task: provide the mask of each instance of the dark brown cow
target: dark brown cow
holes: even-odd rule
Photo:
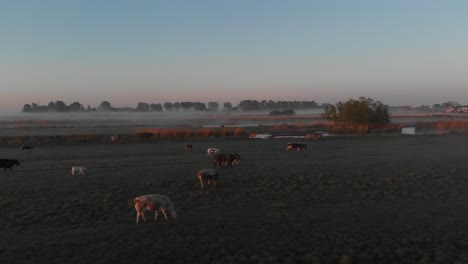
[[[229,154],[219,153],[214,156],[213,167],[214,168],[215,168],[217,164],[222,168],[223,168],[223,165],[221,164],[229,162]]]
[[[307,149],[307,144],[301,143],[288,143],[287,147],[287,151],[295,150],[300,151],[304,150],[302,149]]]
[[[187,144],[186,147],[186,152],[191,152],[193,147],[192,144]]]

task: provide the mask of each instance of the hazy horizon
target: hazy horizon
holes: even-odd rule
[[[459,0],[445,1],[373,1],[369,0],[343,1],[334,0],[328,1],[245,1],[128,1],[98,2],[89,0],[73,1],[46,0],[42,1],[25,0],[0,2],[0,33],[5,37],[0,44],[0,113],[17,113],[25,103],[39,102],[43,105],[51,101],[62,100],[68,104],[77,101],[85,105],[96,106],[107,100],[117,107],[136,107],[137,102],[156,103],[183,101],[229,101],[236,105],[242,99],[300,100],[332,103],[362,96],[370,97],[392,106],[403,105],[418,106],[453,101],[468,105],[468,38],[466,34],[468,27],[468,2]]]

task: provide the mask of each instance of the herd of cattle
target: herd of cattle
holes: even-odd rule
[[[144,214],[145,211],[154,211],[155,213],[154,220],[156,220],[158,215],[158,211],[161,211],[167,221],[166,209],[168,210],[173,218],[177,217],[175,206],[168,196],[159,194],[146,194],[135,197],[133,201],[136,212],[136,223],[139,223],[140,216],[146,222],[146,218]],[[213,156],[214,159],[211,168],[202,169],[198,171],[197,175],[201,188],[204,188],[206,181],[208,185],[212,182],[215,187],[219,176],[216,165],[224,169],[223,164],[227,167],[233,167],[233,164],[238,165],[240,164],[240,153],[221,153],[221,149],[211,147],[207,149],[207,156]],[[12,173],[14,165],[20,166],[20,162],[15,159],[0,159],[0,168],[4,168],[4,174],[8,168]],[[294,142],[287,144],[287,151],[291,151],[295,150],[300,151],[307,148],[307,144]],[[83,166],[72,166],[71,170],[71,174],[86,175],[87,169]],[[20,149],[22,151],[26,150],[30,153],[33,148],[32,146],[21,146]],[[185,148],[187,152],[191,152],[193,148],[192,144],[187,144]],[[111,137],[111,142],[117,142],[118,138],[114,136]]]

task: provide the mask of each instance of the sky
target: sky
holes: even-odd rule
[[[332,103],[362,96],[371,97],[390,105],[429,105],[453,100],[468,105],[468,1],[460,0],[352,0],[290,0],[200,0],[194,1],[120,0],[106,1],[84,0],[0,0],[0,112],[21,110],[24,103],[46,104],[51,101],[61,100],[68,104],[77,101],[85,105],[95,106],[106,99],[116,107],[135,106],[138,102],[161,103],[168,101],[230,101],[237,104],[241,99],[308,100]]]

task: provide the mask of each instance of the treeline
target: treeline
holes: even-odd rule
[[[147,103],[143,102],[139,102],[135,108],[127,107],[113,107],[110,102],[104,101],[97,107],[92,107],[88,105],[86,108],[79,102],[74,102],[69,105],[66,104],[62,101],[51,102],[42,106],[35,103],[29,104],[25,104],[23,107],[22,112],[83,112],[106,111],[139,112],[186,111],[216,111],[220,110],[229,111],[259,111],[293,109],[305,109],[322,108],[326,106],[327,104],[320,105],[314,101],[282,101],[264,100],[260,101],[254,100],[242,100],[237,106],[233,106],[230,102],[223,102],[222,106],[217,102],[210,102],[206,103],[200,102],[191,102],[187,101],[183,102]]]

